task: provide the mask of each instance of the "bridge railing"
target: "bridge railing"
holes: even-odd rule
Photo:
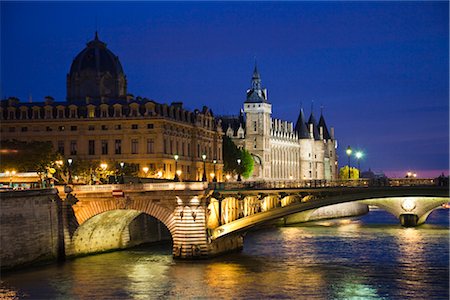
[[[224,182],[210,183],[208,188],[216,190],[234,190],[257,189],[267,189],[312,188],[343,187],[365,187],[388,186],[398,187],[399,186],[434,186],[436,184],[434,179],[423,179],[401,178],[396,179],[380,178],[378,179],[367,179],[345,180],[336,180],[332,181],[328,180],[304,180],[296,181],[292,180],[284,181],[253,181],[231,182]]]

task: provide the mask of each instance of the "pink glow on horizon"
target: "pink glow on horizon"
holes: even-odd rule
[[[446,176],[449,176],[449,170],[447,169],[422,170],[416,170],[410,169],[412,170],[394,170],[386,171],[384,172],[387,177],[392,178],[403,178],[406,176],[407,172],[415,173],[417,174],[417,178],[434,178],[438,177],[443,174],[442,173]]]

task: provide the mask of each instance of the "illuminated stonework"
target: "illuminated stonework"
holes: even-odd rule
[[[267,97],[267,90],[262,88],[260,75],[255,65],[252,81],[252,87],[247,92],[247,99],[239,116],[221,116],[223,132],[240,148],[244,148],[252,154],[254,161],[254,169],[251,180],[302,180],[321,179],[332,180],[337,179],[337,157],[336,153],[337,141],[334,136],[334,128],[329,132],[322,114],[318,123],[312,112],[308,121],[306,120],[302,108],[296,124],[286,121],[272,118],[272,106]]]

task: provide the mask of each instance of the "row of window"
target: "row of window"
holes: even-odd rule
[[[100,143],[101,147],[100,147],[102,155],[106,155],[110,154],[109,147],[109,140],[101,140]],[[70,141],[69,155],[78,155],[78,144],[76,140]],[[96,140],[88,140],[88,155],[96,155]],[[116,139],[114,142],[114,154],[122,154],[122,140]],[[138,154],[139,143],[138,139],[131,139],[131,154]],[[155,144],[153,139],[147,139],[147,154],[151,154],[155,153],[155,148],[154,144]],[[57,149],[60,154],[65,155],[65,141],[58,141]]]
[[[163,145],[164,149],[163,150],[164,154],[178,154],[184,156],[186,153],[190,158],[191,154],[191,144],[183,141],[180,143],[179,141],[175,141],[175,145],[172,140],[164,139]],[[217,153],[213,152],[212,146],[205,146],[202,148],[200,144],[197,144],[197,158],[201,158],[202,154],[206,154],[209,159],[213,158],[221,160],[221,149],[219,148]]]
[[[123,129],[121,124],[117,124],[113,126],[115,130],[119,130]],[[78,130],[78,126],[73,125],[69,127],[71,132],[72,131],[76,131]],[[131,129],[135,130],[139,129],[139,128],[138,124],[131,124]],[[59,126],[57,127],[58,131],[64,131],[66,130],[66,126]],[[88,130],[90,131],[94,131],[95,129],[95,125],[88,125]],[[108,125],[101,125],[101,130],[106,131],[104,130],[109,130],[109,129]],[[29,128],[25,126],[20,128],[22,133],[23,132],[27,132]],[[154,128],[154,124],[150,123],[147,124],[147,129],[152,129]],[[9,127],[9,132],[14,132],[16,131],[16,127]],[[46,131],[53,131],[53,128],[50,126],[46,126]]]
[[[178,120],[193,123],[197,119],[206,127],[212,127],[214,122],[212,118],[204,117],[195,115],[187,111],[183,111],[179,110],[176,112],[172,110],[157,110],[156,113],[148,108],[141,112],[139,111],[138,107],[132,107],[128,110],[124,110],[120,107],[116,107],[111,109],[103,108],[99,111],[93,106],[91,107],[87,107],[87,110],[80,110],[80,115],[90,118],[100,117],[104,118],[113,117],[120,117],[127,116],[131,117],[146,116],[153,116],[157,114]],[[9,120],[20,119],[24,120],[32,118],[33,119],[51,119],[55,118],[62,119],[66,118],[67,113],[65,108],[58,108],[55,115],[53,108],[44,108],[42,116],[42,110],[39,108],[32,108],[30,116],[28,109],[20,109],[20,115],[16,115],[16,111],[13,109],[8,109],[8,113],[7,116]],[[74,107],[68,109],[68,118],[78,118],[79,116],[78,109]]]

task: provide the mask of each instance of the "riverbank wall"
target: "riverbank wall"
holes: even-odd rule
[[[56,189],[40,190],[8,191],[0,192],[0,234],[1,238],[0,253],[0,262],[2,270],[50,261],[56,261],[64,258],[64,242],[61,210],[62,202]]]

